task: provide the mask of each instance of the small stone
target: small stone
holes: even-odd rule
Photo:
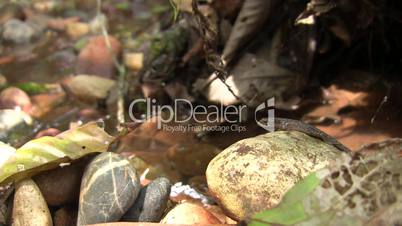
[[[109,36],[109,39],[111,47],[111,52],[108,48],[104,36],[100,35],[90,39],[88,43],[80,52],[76,69],[77,74],[85,74],[96,75],[104,77],[109,78],[113,77],[116,73],[115,64],[114,66],[112,55],[114,55],[118,58],[121,53],[121,45],[119,41],[115,38],[113,36]]]
[[[4,87],[5,85],[6,87],[7,81],[7,80],[5,76],[1,74],[0,75],[0,88]]]
[[[67,87],[72,94],[80,100],[87,102],[94,102],[98,100],[105,99],[107,96],[110,89],[115,85],[115,81],[113,80],[96,76],[84,75],[79,75],[66,82]]]
[[[61,167],[51,170],[42,173],[34,177],[34,179],[41,191],[48,205],[55,206],[59,206],[71,203],[78,203],[80,188],[81,179],[84,171],[84,169],[87,163],[87,159],[83,159],[68,166]]]
[[[125,54],[124,55],[124,63],[128,68],[133,70],[134,71],[138,71],[142,69],[143,65],[144,57],[143,53],[127,53]]]
[[[258,212],[275,207],[281,200],[284,194],[299,181],[311,173],[327,166],[331,160],[336,159],[340,153],[336,148],[327,144],[322,141],[299,132],[295,131],[285,132],[281,131],[262,135],[240,141],[227,148],[214,158],[209,164],[206,173],[207,181],[210,193],[214,195],[218,202],[231,218],[238,220],[247,218]]]
[[[35,34],[35,32],[33,28],[26,23],[21,21],[17,19],[12,19],[7,21],[4,25],[3,31],[2,35],[4,40],[12,42],[16,44],[25,44],[30,42],[33,38]]]
[[[14,87],[10,87],[3,90],[0,94],[0,109],[15,109],[17,106],[25,112],[29,112],[32,108],[32,104],[29,96],[22,90],[18,88]]]
[[[12,215],[12,225],[15,226],[40,225],[41,226],[52,226],[52,219],[47,205],[38,187],[33,180],[27,179],[16,184],[16,188],[14,198],[13,208]]]
[[[49,129],[42,130],[36,134],[35,138],[39,138],[45,136],[55,136],[62,132],[61,131],[55,128],[47,128]]]
[[[54,226],[76,226],[77,218],[77,210],[71,207],[63,207],[55,212],[53,220],[54,224]]]
[[[77,39],[89,33],[90,29],[89,25],[85,23],[79,22],[75,22],[77,23],[71,23],[67,24],[67,28],[66,31],[70,38],[71,37],[73,39]]]
[[[160,223],[169,224],[185,225],[198,224],[203,224],[207,225],[216,224],[222,223],[211,213],[199,205],[185,202],[176,206],[170,211],[168,213]]]
[[[79,202],[79,210],[77,224],[78,226],[90,224],[112,222],[118,221],[124,214],[134,203],[140,191],[140,183],[135,168],[133,168],[127,159],[117,154],[108,152],[99,155],[93,159],[86,169],[82,181]]]
[[[169,180],[165,178],[157,178],[150,183],[146,186],[142,188],[138,197],[134,204],[126,213],[123,217],[123,221],[144,222],[159,222],[163,214],[166,209],[169,196],[170,192],[171,184]]]

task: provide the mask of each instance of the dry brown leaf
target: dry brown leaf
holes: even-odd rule
[[[253,38],[256,32],[258,32],[262,25],[265,23],[271,12],[274,8],[278,1],[274,0],[246,0],[237,18],[228,41],[225,46],[222,57],[226,63],[230,63],[236,53],[239,49]]]

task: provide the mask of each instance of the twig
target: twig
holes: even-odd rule
[[[103,23],[101,23],[101,28],[102,34],[104,37],[106,45],[112,58],[112,60],[115,66],[118,71],[118,82],[117,80],[118,88],[118,92],[117,111],[116,115],[118,123],[117,128],[117,129],[120,133],[124,128],[125,119],[124,110],[124,93],[125,87],[124,83],[126,74],[126,70],[124,64],[120,64],[116,56],[112,50],[112,49],[107,29]],[[97,0],[97,8],[96,17],[100,18],[101,14],[101,10],[102,0]]]
[[[226,83],[226,80],[228,76],[225,66],[226,66],[219,55],[216,50],[217,48],[216,46],[218,42],[217,40],[218,36],[217,31],[213,29],[213,26],[209,22],[207,18],[199,11],[198,7],[197,0],[192,0],[192,7],[194,14],[197,18],[200,29],[200,35],[203,40],[204,44],[204,49],[206,56],[206,62],[211,69],[215,70],[216,78],[219,78],[229,91],[236,99],[249,106],[248,101],[241,97],[237,95],[231,87],[231,86]]]

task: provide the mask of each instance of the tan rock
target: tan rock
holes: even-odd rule
[[[183,203],[176,206],[170,211],[168,213],[160,223],[167,224],[180,224],[184,225],[201,224],[220,224],[221,222],[211,213],[199,205],[191,203]]]
[[[115,85],[115,81],[110,79],[98,77],[99,76],[83,75],[78,75],[70,80],[66,85],[74,96],[81,100],[90,102],[106,98],[110,89]]]
[[[29,179],[17,183],[14,198],[13,208],[12,215],[12,226],[52,226],[52,219],[47,205],[38,187],[33,180]]]
[[[70,38],[71,37],[73,39],[77,39],[89,33],[90,32],[90,28],[88,24],[80,22],[74,22],[76,23],[71,23],[67,24],[66,31]]]
[[[292,186],[310,173],[328,165],[330,160],[336,158],[340,152],[335,148],[321,141],[299,132],[293,131],[291,132],[280,132],[270,133],[239,141],[223,151],[212,160],[209,164],[206,173],[209,190],[230,216],[237,220],[246,218],[260,211],[274,207],[279,203],[283,196]]]
[[[125,66],[126,66],[130,69],[135,70],[133,71],[138,71],[142,69],[143,65],[144,57],[143,53],[127,53],[125,54],[124,55],[124,62]]]
[[[16,107],[20,107],[24,112],[28,112],[32,109],[32,104],[29,96],[22,90],[18,88],[14,87],[11,87],[4,90],[0,93],[0,109],[15,109]]]

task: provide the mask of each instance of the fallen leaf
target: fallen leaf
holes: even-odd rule
[[[98,126],[96,122],[92,122],[80,127],[62,133],[55,137],[49,137],[47,136],[32,140],[16,150],[16,152],[0,165],[0,184],[5,184],[9,182],[15,182],[34,175],[42,171],[58,167],[59,164],[69,162],[80,158],[91,153],[101,152],[105,152],[114,138],[105,132],[102,128]]]
[[[341,157],[334,162],[327,168],[311,174],[296,185],[287,193],[281,203],[276,208],[258,213],[252,219],[249,225],[309,225],[314,226],[325,225],[329,226],[336,225],[351,225],[355,226],[372,225],[395,225],[402,220],[401,214],[396,214],[402,211],[401,177],[402,167],[400,163],[401,154],[400,156],[401,145],[399,140],[399,145],[389,146],[389,149],[382,146],[379,150],[368,155],[352,154],[343,153]]]
[[[245,0],[230,35],[229,39],[226,44],[222,56],[223,60],[227,63],[230,63],[239,49],[254,37],[269,16],[274,9],[278,1],[256,0]]]

